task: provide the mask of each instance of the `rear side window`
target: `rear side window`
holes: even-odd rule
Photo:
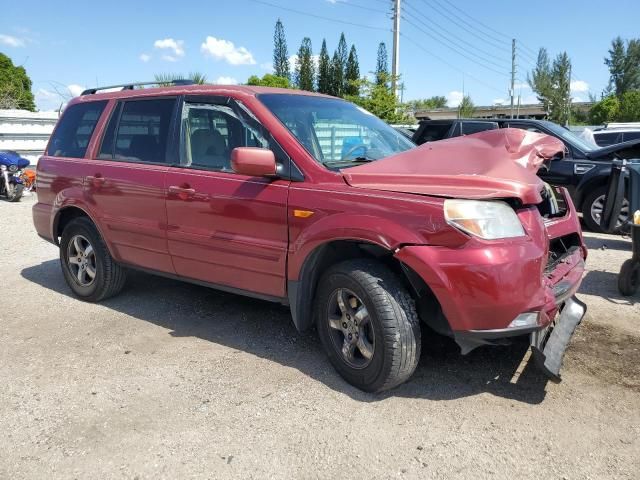
[[[602,147],[612,145],[618,143],[622,141],[622,134],[619,132],[613,132],[599,133],[593,134],[597,144]]]
[[[170,126],[174,111],[176,99],[137,100],[124,102],[115,109],[106,132],[100,151],[99,158],[134,162],[155,163],[165,163],[167,159],[167,150]]]
[[[47,155],[57,157],[82,158],[85,156],[88,145],[98,120],[108,101],[93,101],[95,102],[80,103],[72,105],[66,109],[50,140],[47,150]]]
[[[628,141],[640,139],[640,131],[635,131],[637,132],[627,132],[623,133],[623,141]]]
[[[461,125],[463,135],[469,135],[489,130],[497,129],[498,127],[497,123],[489,122],[462,122]]]

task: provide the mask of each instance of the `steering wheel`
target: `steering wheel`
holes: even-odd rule
[[[352,146],[342,157],[342,160],[346,160],[349,159],[350,155],[358,149],[363,148],[365,152],[365,154],[368,149],[368,146],[363,143]]]

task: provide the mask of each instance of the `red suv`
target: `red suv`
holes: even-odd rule
[[[38,165],[38,202],[32,209],[37,234],[59,246],[62,272],[71,290],[83,300],[97,302],[121,292],[128,269],[137,269],[289,305],[295,325],[301,332],[315,325],[331,363],[348,382],[369,392],[391,388],[409,379],[419,362],[422,324],[455,339],[465,354],[479,345],[504,342],[504,338],[529,334],[537,363],[553,378],[558,379],[563,353],[586,308],[574,295],[583,275],[586,252],[574,206],[564,190],[549,188],[534,174],[541,160],[564,149],[552,137],[511,129],[481,133],[418,147],[367,111],[340,99],[299,91],[243,86],[182,85],[140,89],[128,84],[121,91],[102,93],[89,89],[67,106]]]

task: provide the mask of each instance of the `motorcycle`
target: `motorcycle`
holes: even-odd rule
[[[15,202],[19,201],[23,194],[25,188],[23,178],[23,169],[27,167],[30,163],[27,159],[21,157],[15,151],[0,151],[0,173],[2,178],[0,178],[0,195],[6,196],[7,200],[11,202]]]

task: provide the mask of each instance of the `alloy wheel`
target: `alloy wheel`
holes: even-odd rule
[[[75,235],[68,244],[67,253],[67,264],[75,282],[84,287],[90,286],[94,282],[96,275],[96,257],[93,247],[86,237],[79,235]]]
[[[351,291],[345,288],[341,288],[334,291],[329,299],[328,310],[328,324],[330,328],[329,332],[334,346],[340,353],[344,361],[352,368],[361,369],[367,367],[373,358],[375,347],[375,336],[372,323],[366,307],[360,298]]]
[[[605,195],[601,195],[594,200],[591,206],[590,213],[592,218],[597,225],[600,225],[605,204]],[[621,209],[616,226],[616,227],[620,227],[625,224],[629,218],[629,212],[630,206],[628,200],[625,198],[623,201]]]

